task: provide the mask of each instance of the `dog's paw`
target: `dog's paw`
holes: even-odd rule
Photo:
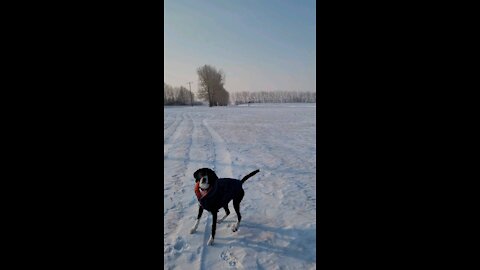
[[[237,222],[232,228],[232,232],[234,232],[238,231],[239,226],[239,222]]]
[[[191,228],[190,233],[191,234],[195,233],[199,223],[199,220],[197,219],[193,227]]]
[[[207,244],[207,245],[212,246],[214,241],[214,239],[211,235],[210,238]]]

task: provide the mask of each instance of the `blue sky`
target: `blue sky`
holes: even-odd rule
[[[192,81],[192,90],[197,91],[198,77],[195,70],[199,67],[207,64],[223,70],[226,75],[225,89],[230,92],[249,91],[273,91],[277,90],[316,91],[316,5],[314,0],[172,0],[164,0],[164,81],[173,86],[188,86],[187,82]]]

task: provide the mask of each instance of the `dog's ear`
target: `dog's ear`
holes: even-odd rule
[[[216,174],[213,170],[207,168],[205,171],[212,181],[214,181],[218,180],[218,178]]]
[[[200,169],[196,171],[195,171],[193,175],[193,176],[195,180],[195,182],[198,182],[200,179],[201,178],[200,173],[202,170],[204,170],[204,169]]]
[[[214,171],[208,168],[200,168],[202,169],[198,169],[193,175],[195,179],[195,182],[198,182],[202,176],[207,175],[214,180],[214,181],[218,179],[218,178]]]

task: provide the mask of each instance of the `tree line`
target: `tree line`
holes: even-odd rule
[[[199,100],[206,101],[210,107],[217,106],[226,106],[232,103],[236,105],[250,103],[316,103],[316,92],[283,91],[241,92],[235,92],[231,94],[224,88],[225,82],[225,74],[222,70],[218,70],[214,67],[209,65],[205,65],[197,68],[198,82],[198,91],[197,96]],[[198,105],[202,103],[195,101],[195,94],[182,86],[178,87],[172,87],[164,82],[164,105]]]
[[[218,70],[211,66],[205,65],[198,68],[197,73],[199,77],[198,86],[198,98],[207,102],[210,107],[215,106],[227,106],[229,103],[229,94],[224,87],[225,81],[225,74],[222,70]],[[184,87],[183,86],[177,87],[173,87],[164,82],[164,105],[200,105],[201,103],[195,100],[195,95]]]
[[[316,92],[310,92],[288,91],[273,91],[251,92],[244,91],[242,92],[234,92],[231,97],[232,103],[237,105],[241,104],[252,103],[316,103]]]
[[[164,82],[164,105],[194,105],[195,103],[194,94],[183,86],[177,87],[173,87],[169,85]]]

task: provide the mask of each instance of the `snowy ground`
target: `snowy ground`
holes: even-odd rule
[[[266,105],[218,107],[164,107],[164,251],[165,269],[316,269],[316,115],[315,104],[266,104]],[[231,201],[229,205],[231,213],[228,218],[217,226],[214,246],[205,245],[210,235],[212,218],[209,212],[204,211],[197,232],[193,234],[188,233],[195,221],[198,208],[194,191],[193,172],[202,167],[213,168],[219,177],[241,178],[257,168],[261,171],[244,183],[245,196],[241,204],[242,221],[237,232],[232,232],[231,228],[237,220]],[[219,219],[225,214],[222,208],[219,213]]]

